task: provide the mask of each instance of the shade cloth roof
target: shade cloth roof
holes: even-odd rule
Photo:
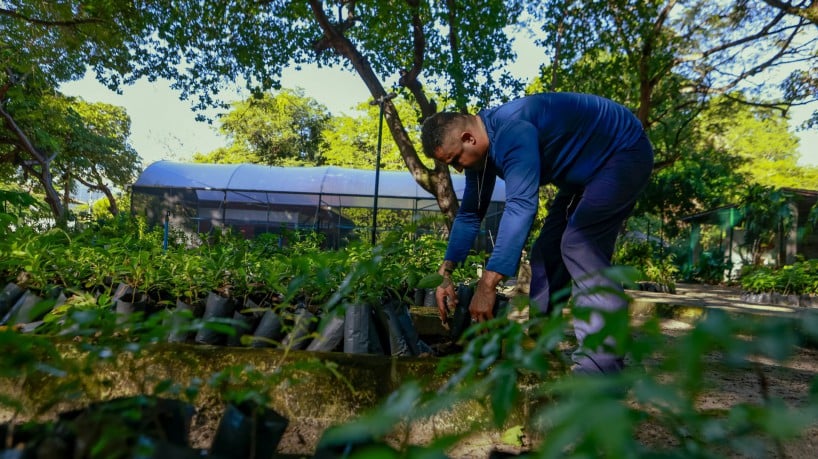
[[[133,185],[134,189],[143,188],[179,188],[197,190],[201,199],[216,192],[230,192],[229,201],[243,200],[251,201],[284,202],[276,199],[260,198],[259,193],[289,195],[319,195],[327,197],[333,205],[352,207],[372,207],[375,187],[375,171],[344,168],[332,166],[318,167],[279,167],[251,164],[207,164],[158,161],[148,166]],[[409,171],[381,171],[379,179],[379,206],[397,209],[417,209],[436,207],[436,202],[433,196],[419,186]],[[505,183],[498,178],[492,197],[493,202],[505,202]],[[453,174],[452,179],[455,192],[461,199],[465,186],[464,175]]]

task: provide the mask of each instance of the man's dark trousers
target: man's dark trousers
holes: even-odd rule
[[[531,299],[543,313],[551,312],[554,304],[566,300],[559,294],[566,292],[573,279],[574,308],[588,308],[594,311],[618,311],[628,306],[620,283],[612,281],[605,276],[605,270],[610,267],[616,240],[624,222],[633,209],[638,195],[648,182],[653,166],[653,150],[645,134],[634,144],[615,153],[584,187],[575,189],[562,188],[550,207],[541,231],[532,248],[530,259],[532,274],[530,292]],[[574,326],[579,348],[573,359],[582,367],[590,366],[603,372],[616,371],[622,367],[622,357],[602,349],[584,349],[583,344],[585,337],[600,330],[604,324],[601,314],[592,312],[589,321],[574,319]],[[607,344],[614,344],[609,336]]]

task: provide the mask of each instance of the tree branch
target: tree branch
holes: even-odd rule
[[[43,165],[47,164],[48,160],[33,144],[25,133],[17,124],[12,116],[7,112],[2,104],[0,104],[0,115],[4,120],[6,125],[9,129],[17,138],[17,144],[34,157],[36,161]]]
[[[754,101],[750,101],[742,98],[735,97],[732,93],[728,92],[722,95],[730,100],[744,105],[763,108],[767,108],[773,110],[779,111],[782,116],[786,114],[792,105],[787,103],[767,103]]]
[[[3,8],[0,8],[0,15],[5,15],[16,19],[20,19],[31,24],[47,26],[57,26],[68,27],[86,24],[102,23],[103,21],[97,18],[75,18],[68,20],[62,20],[58,21],[52,20],[46,20],[28,17],[21,14],[16,11]]]
[[[807,7],[796,6],[791,3],[785,2],[778,0],[764,0],[764,2],[773,7],[792,15],[798,16],[807,20],[818,26],[818,1],[814,0],[810,1]]]
[[[750,69],[743,72],[734,78],[733,81],[717,90],[721,92],[725,92],[731,89],[747,78],[754,75],[771,66],[780,58],[787,53],[790,45],[800,30],[800,27],[796,27],[793,32],[781,46],[780,44],[780,50],[768,59]]]
[[[756,40],[779,31],[771,31],[772,27],[779,23],[787,14],[783,12],[778,12],[780,13],[761,29],[758,33],[743,37],[739,39],[716,46],[708,50],[703,52],[701,57],[707,57],[718,52]]]
[[[428,99],[418,78],[424,64],[426,39],[423,30],[423,24],[418,13],[419,9],[419,4],[418,0],[405,0],[413,11],[411,22],[412,22],[413,38],[413,66],[408,70],[401,70],[398,83],[410,91],[421,108],[421,116],[419,120],[421,123],[427,118],[437,112],[437,107],[435,102]]]
[[[403,125],[394,104],[389,100],[385,100],[386,92],[380,80],[369,63],[350,40],[333,27],[324,10],[322,0],[307,0],[314,17],[329,44],[337,53],[346,58],[361,78],[375,100],[384,100],[382,104],[385,121],[397,145],[403,159],[418,185],[435,196],[442,211],[447,217],[447,226],[451,225],[458,207],[447,166],[439,161],[435,161],[434,170],[427,167],[419,158],[416,150]]]

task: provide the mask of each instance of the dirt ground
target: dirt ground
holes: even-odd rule
[[[753,359],[757,366],[755,371],[730,368],[721,363],[721,355],[709,355],[710,364],[704,375],[702,386],[707,388],[697,402],[697,407],[703,411],[719,411],[728,409],[742,403],[761,403],[764,397],[783,400],[788,406],[797,407],[806,405],[808,401],[810,386],[818,373],[818,351],[814,349],[797,347],[791,359],[781,363],[764,358]],[[796,458],[818,458],[818,426],[813,426],[801,437],[779,445],[764,440],[760,444],[761,448],[755,451],[753,455],[723,454],[727,457]],[[676,440],[663,428],[644,424],[636,435],[639,441],[652,447],[674,446]],[[664,334],[671,340],[685,333],[691,327],[687,323],[670,320],[663,324]]]
[[[716,411],[726,410],[740,403],[757,403],[762,401],[765,391],[768,397],[782,399],[790,406],[802,406],[807,403],[810,385],[818,373],[818,350],[798,347],[792,358],[782,364],[766,359],[756,359],[762,379],[758,373],[729,368],[720,363],[720,355],[710,355],[711,366],[706,370],[702,383],[707,389],[696,403],[701,410]],[[818,426],[813,426],[803,436],[780,445],[767,441],[760,441],[761,449],[757,449],[753,455],[742,455],[724,452],[724,457],[739,458],[818,458]],[[537,445],[528,445],[522,448],[510,447],[504,444],[494,435],[477,435],[460,444],[449,453],[451,458],[488,458],[491,451],[499,451],[511,454],[520,454]],[[661,450],[678,446],[678,440],[663,427],[649,424],[642,424],[637,431],[636,440],[648,447]],[[692,328],[689,323],[671,319],[663,322],[662,327],[665,336],[671,341]]]

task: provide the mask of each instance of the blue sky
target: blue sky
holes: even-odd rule
[[[78,96],[89,102],[105,102],[125,107],[132,120],[131,143],[143,160],[143,166],[162,159],[186,161],[196,152],[205,153],[225,144],[227,140],[217,132],[216,126],[194,120],[197,114],[192,111],[190,101],[179,100],[179,92],[170,89],[168,82],[160,80],[153,83],[143,80],[124,88],[121,95],[114,93],[95,81],[89,74],[84,79],[62,85],[61,90],[65,95]],[[369,94],[362,80],[350,72],[312,66],[302,66],[302,71],[288,70],[284,72],[282,86],[289,88],[302,87],[307,94],[326,106],[335,115],[350,111],[358,104],[369,99]],[[536,75],[538,64],[542,59],[542,51],[531,45],[530,49],[517,49],[519,58],[510,70],[516,74],[531,79]],[[805,132],[796,132],[800,139],[800,164],[818,166],[818,128]],[[794,109],[791,124],[793,129],[818,108],[818,102]],[[238,100],[243,98],[242,92],[237,89],[232,99]],[[215,110],[205,113],[212,118],[219,112]],[[227,99],[231,99],[230,94],[223,94]],[[517,39],[517,43],[527,43]]]

